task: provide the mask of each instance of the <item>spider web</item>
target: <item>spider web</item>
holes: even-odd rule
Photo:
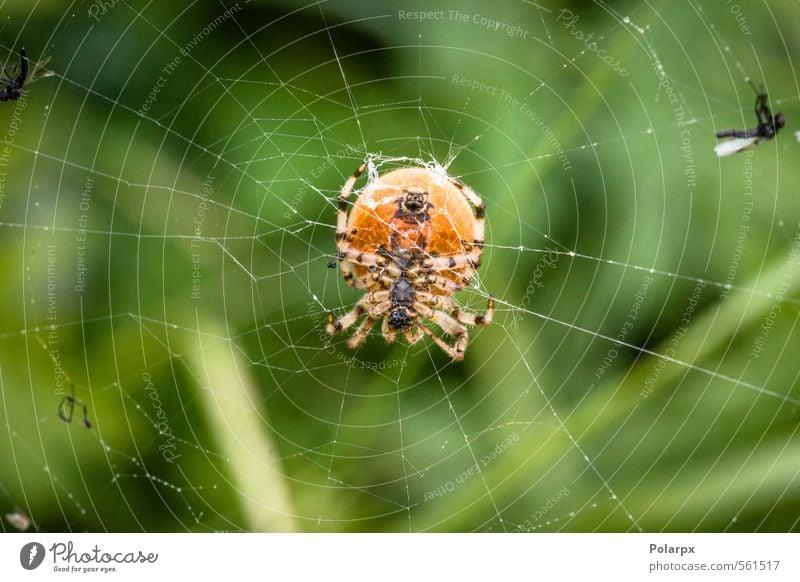
[[[753,126],[751,81],[763,80],[775,111],[797,108],[798,86],[784,23],[796,22],[797,8],[669,1],[629,3],[627,11],[600,1],[574,9],[523,0],[489,8],[478,3],[262,3],[190,2],[178,9],[148,4],[72,2],[69,7],[0,5],[0,43],[12,65],[23,43],[32,59],[51,54],[55,76],[32,84],[22,100],[1,104],[0,225],[6,283],[0,342],[0,403],[5,421],[0,492],[3,514],[28,516],[37,531],[797,531],[799,373],[791,358],[797,341],[800,221],[791,186],[797,178],[791,129],[751,150],[721,161],[713,155],[715,130]],[[354,190],[392,168],[423,164],[463,180],[486,202],[486,243],[477,279],[455,298],[466,308],[481,313],[490,294],[497,304],[493,323],[484,329],[471,328],[465,361],[454,364],[431,340],[385,345],[378,325],[356,352],[324,331],[327,312],[346,313],[360,297],[333,268],[337,198],[341,185],[366,158],[371,169]]]

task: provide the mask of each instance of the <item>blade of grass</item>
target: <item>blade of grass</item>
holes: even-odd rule
[[[261,397],[245,364],[231,342],[221,342],[211,336],[221,337],[227,333],[224,328],[213,326],[203,326],[207,334],[198,334],[200,350],[192,350],[189,362],[198,377],[206,379],[201,391],[202,400],[219,452],[230,459],[230,469],[249,531],[295,531],[292,508],[277,449],[265,427],[269,426],[264,413],[260,408]]]

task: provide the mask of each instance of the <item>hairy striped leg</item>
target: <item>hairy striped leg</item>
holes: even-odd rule
[[[465,326],[460,323],[443,311],[437,311],[421,303],[417,302],[413,305],[419,312],[422,315],[439,326],[446,333],[454,337],[455,341],[454,345],[450,345],[445,342],[422,323],[418,322],[419,328],[456,361],[462,360],[468,343],[468,332]]]

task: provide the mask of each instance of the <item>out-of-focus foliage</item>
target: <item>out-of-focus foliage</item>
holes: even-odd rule
[[[0,48],[13,64],[23,44],[34,59],[51,54],[56,76],[32,83],[23,101],[0,103],[0,409],[9,429],[0,433],[0,512],[24,511],[41,531],[286,530],[309,531],[683,531],[797,531],[800,521],[797,360],[800,148],[791,135],[798,118],[796,4],[752,5],[672,0],[640,3],[424,2],[382,3],[336,0],[313,3],[240,1],[183,3],[4,3],[0,9]],[[429,341],[387,346],[376,330],[357,353],[323,331],[327,309],[342,313],[360,297],[326,264],[334,257],[335,196],[366,154],[439,160],[483,196],[487,206],[487,242],[477,288],[457,295],[460,302],[480,312],[491,293],[499,304],[493,325],[471,333],[466,359],[455,365]],[[775,139],[729,159],[713,154],[715,130],[756,125],[749,78],[762,80],[790,125]],[[80,403],[70,425],[55,415],[72,382],[93,426],[82,428]]]

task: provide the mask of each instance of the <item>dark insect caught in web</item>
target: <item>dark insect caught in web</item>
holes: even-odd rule
[[[727,156],[742,151],[763,141],[769,140],[775,137],[780,129],[785,126],[785,118],[780,112],[773,116],[769,106],[767,93],[754,87],[757,95],[755,107],[755,112],[758,124],[755,128],[742,130],[733,129],[720,131],[715,134],[718,139],[727,138],[733,138],[716,145],[715,151],[719,157]]]
[[[80,399],[76,399],[74,395],[74,386],[72,386],[72,395],[65,395],[60,402],[57,414],[64,422],[71,423],[73,418],[75,406],[77,405],[83,409],[83,417],[82,424],[87,428],[91,428],[91,424],[88,418],[88,412],[87,407]]]
[[[10,73],[4,68],[0,76],[0,101],[18,100],[21,97],[26,87],[35,81],[40,78],[51,76],[54,72],[42,68],[49,62],[50,57],[40,60],[34,67],[30,75],[28,74],[30,66],[27,56],[26,50],[23,46],[20,50],[20,61],[19,65],[15,65]]]

